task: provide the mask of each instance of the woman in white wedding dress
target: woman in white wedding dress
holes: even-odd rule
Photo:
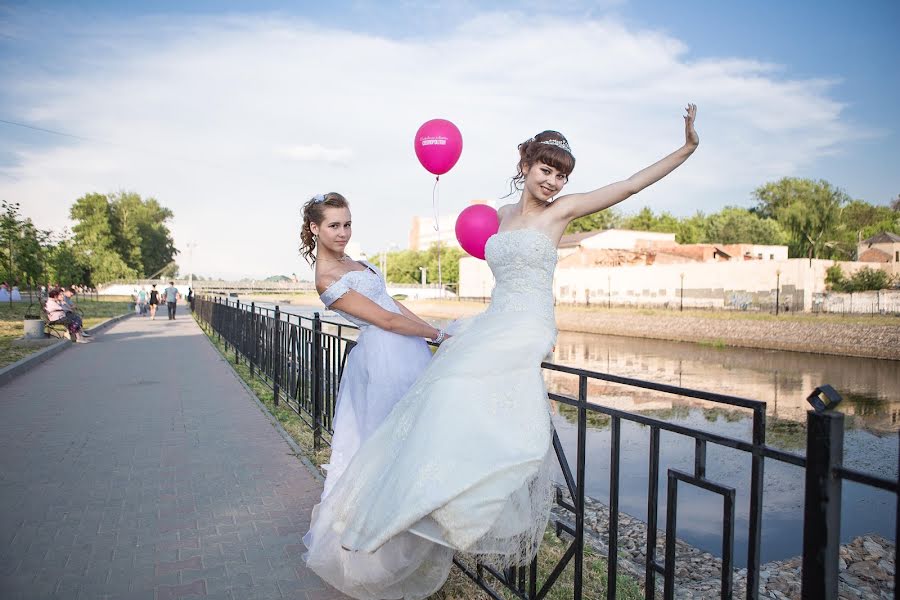
[[[423,321],[388,295],[381,273],[367,261],[353,261],[344,251],[352,235],[351,215],[346,199],[337,192],[316,196],[304,205],[301,235],[301,253],[315,268],[316,285],[323,303],[361,328],[356,345],[349,355],[340,382],[335,414],[330,463],[324,466],[327,472],[323,498],[327,496],[362,442],[376,429],[430,361],[432,354],[423,337],[440,342],[444,336],[440,331]]]
[[[567,225],[574,219],[606,209],[663,178],[688,159],[700,142],[693,125],[697,108],[689,104],[685,118],[685,143],[675,152],[626,179],[588,193],[558,197],[576,161],[564,136],[548,130],[519,145],[518,173],[513,180],[522,193],[519,202],[499,208],[500,231],[489,239],[484,254],[496,280],[490,307],[455,331],[405,396],[359,450],[331,492],[313,512],[307,565],[332,586],[355,598],[370,600],[426,598],[443,586],[455,551],[499,567],[529,563],[536,553],[548,520],[551,501],[552,429],[540,363],[552,348],[556,335],[552,281],[557,257],[556,247]]]

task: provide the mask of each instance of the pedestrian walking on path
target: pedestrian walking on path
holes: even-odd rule
[[[169,320],[175,320],[176,307],[178,298],[180,298],[180,294],[178,290],[174,285],[174,281],[170,281],[169,286],[164,291],[164,296],[167,304]]]
[[[156,285],[152,283],[149,298],[149,304],[150,316],[151,320],[155,320],[155,315],[158,307],[159,301],[159,292],[156,288]]]

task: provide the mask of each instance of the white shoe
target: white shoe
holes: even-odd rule
[[[79,337],[81,338],[76,339],[75,343],[77,343],[88,344],[93,342],[94,341],[83,337]]]

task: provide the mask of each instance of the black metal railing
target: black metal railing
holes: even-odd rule
[[[759,598],[765,462],[774,461],[805,469],[805,501],[803,517],[802,598],[837,599],[840,538],[842,480],[847,480],[892,493],[896,504],[895,542],[900,536],[900,489],[899,482],[843,467],[844,414],[834,410],[841,398],[829,385],[818,387],[808,397],[814,408],[807,415],[806,457],[766,445],[766,402],[584,370],[545,362],[542,369],[577,379],[577,396],[549,392],[549,399],[574,409],[577,415],[577,438],[574,469],[555,430],[552,442],[565,484],[557,492],[555,503],[570,515],[571,519],[553,518],[557,535],[571,540],[562,557],[540,583],[536,559],[531,565],[500,572],[483,565],[473,567],[459,560],[455,563],[492,598],[502,598],[495,587],[498,583],[514,596],[526,600],[544,599],[568,565],[574,567],[573,599],[584,598],[585,514],[588,413],[606,414],[610,421],[610,475],[606,598],[616,598],[621,432],[622,421],[644,425],[649,431],[647,518],[643,590],[647,600],[657,598],[658,576],[662,576],[662,596],[667,600],[675,598],[676,534],[679,488],[688,485],[722,496],[721,599],[731,599],[734,594],[734,569],[736,488],[711,480],[707,475],[707,450],[710,445],[733,449],[750,455],[750,467],[746,579],[746,599]],[[196,314],[225,344],[227,354],[233,350],[235,361],[245,360],[255,374],[272,387],[276,404],[283,401],[313,430],[316,449],[331,435],[338,385],[346,358],[355,343],[348,335],[355,327],[314,317],[291,315],[226,299],[196,297]],[[744,440],[590,402],[587,389],[591,382],[602,382],[712,403],[752,413],[752,439]],[[657,556],[661,431],[694,439],[693,468],[690,472],[672,468],[667,469],[665,541],[663,556]],[[900,572],[894,571],[894,590],[900,586]]]

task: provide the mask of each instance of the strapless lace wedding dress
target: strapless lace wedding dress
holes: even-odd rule
[[[363,443],[328,496],[314,509],[308,541],[307,565],[326,581],[347,595],[366,600],[425,598],[437,591],[447,578],[454,552],[462,552],[499,567],[528,563],[536,553],[549,517],[551,500],[552,428],[540,363],[552,348],[556,334],[551,283],[556,262],[556,246],[542,233],[529,229],[500,232],[488,240],[485,254],[496,280],[490,307],[483,313],[467,321],[442,347],[419,378],[375,432]]]

